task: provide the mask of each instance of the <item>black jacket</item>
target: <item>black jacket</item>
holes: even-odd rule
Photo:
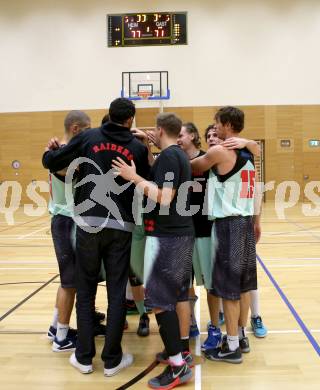
[[[76,136],[65,146],[57,150],[45,152],[42,159],[43,166],[52,172],[56,172],[67,167],[76,158],[83,157],[92,160],[84,162],[80,160],[73,165],[79,169],[74,200],[76,221],[78,225],[95,227],[100,226],[128,231],[132,231],[134,226],[132,208],[132,203],[134,192],[134,185],[119,177],[115,177],[111,170],[112,160],[119,156],[127,163],[133,160],[136,166],[137,173],[143,177],[147,177],[149,169],[147,148],[133,136],[128,128],[108,122],[100,128],[90,129]]]

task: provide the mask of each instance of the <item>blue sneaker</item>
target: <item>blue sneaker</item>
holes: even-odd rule
[[[204,343],[201,346],[201,350],[204,351],[211,349],[217,348],[220,346],[222,338],[222,334],[220,329],[210,325],[208,329],[208,336]]]
[[[190,325],[189,336],[189,338],[194,338],[200,335],[200,334],[197,324],[193,325]]]
[[[251,317],[251,325],[254,335],[258,338],[262,338],[266,337],[267,333],[267,329],[264,325],[260,316],[256,317]]]

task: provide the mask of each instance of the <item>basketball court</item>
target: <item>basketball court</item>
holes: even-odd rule
[[[301,204],[286,211],[286,220],[279,220],[271,204],[266,203],[263,209],[262,219],[263,235],[258,247],[258,267],[261,310],[265,324],[268,328],[268,337],[259,340],[249,333],[251,352],[245,355],[243,365],[232,365],[221,362],[211,362],[201,357],[199,338],[192,345],[192,351],[197,355],[193,380],[182,388],[189,389],[231,389],[235,387],[242,389],[284,389],[319,389],[320,330],[318,317],[320,268],[319,257],[320,217],[306,218],[301,212]],[[154,363],[155,353],[163,348],[155,320],[151,317],[151,335],[141,339],[136,333],[139,315],[128,316],[129,329],[124,332],[124,350],[134,354],[134,364],[113,378],[106,378],[102,376],[103,365],[99,356],[104,340],[96,337],[97,355],[94,361],[94,374],[82,375],[68,363],[69,353],[52,353],[46,334],[51,318],[59,277],[50,232],[50,217],[28,218],[20,211],[15,226],[10,227],[1,219],[0,240],[1,249],[0,266],[1,284],[0,361],[2,365],[1,383],[4,389],[41,389],[45,387],[51,389],[85,389],[89,386],[98,389],[130,388],[135,389],[145,388],[148,380],[164,368],[157,366],[130,387],[124,386]],[[201,328],[201,341],[205,338],[208,315],[205,292],[202,288],[197,288],[201,298],[196,311]],[[105,289],[102,284],[98,290],[97,306],[101,312],[105,310]],[[72,326],[77,327],[73,313]]]

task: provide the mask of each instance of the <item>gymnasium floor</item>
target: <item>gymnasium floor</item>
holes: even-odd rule
[[[197,355],[194,380],[181,389],[271,389],[320,389],[320,383],[320,232],[320,217],[306,217],[302,215],[300,204],[286,211],[286,220],[278,220],[271,203],[264,205],[262,222],[263,234],[257,250],[261,260],[258,267],[262,317],[269,331],[267,339],[257,339],[250,333],[251,352],[244,356],[244,363],[240,365],[206,361],[200,357],[200,340],[196,341],[191,347]],[[103,366],[99,357],[103,339],[96,339],[97,356],[94,362],[95,373],[88,375],[82,375],[68,364],[69,353],[53,353],[45,335],[51,320],[56,290],[59,282],[56,263],[50,233],[50,217],[46,215],[32,218],[25,216],[21,210],[15,214],[16,225],[10,227],[0,215],[0,295],[0,387],[4,390],[22,389],[47,390],[117,389],[124,385],[141,372],[153,362],[155,353],[162,348],[154,319],[151,323],[151,336],[141,339],[135,333],[139,316],[128,316],[129,328],[125,333],[123,343],[125,350],[134,354],[134,365],[113,378],[105,378],[102,374]],[[208,318],[204,290],[198,289],[201,297],[197,312],[201,328],[204,333]],[[164,367],[158,366],[129,389],[145,389],[147,380],[161,371]],[[103,312],[105,297],[104,286],[98,288],[97,306]],[[74,314],[71,325],[76,327]]]

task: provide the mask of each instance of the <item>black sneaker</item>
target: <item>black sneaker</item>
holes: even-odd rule
[[[75,339],[71,339],[67,338],[61,341],[57,341],[59,340],[55,337],[53,341],[52,347],[52,351],[55,352],[67,352],[74,351],[76,348]]]
[[[94,317],[94,323],[97,324],[95,323],[100,323],[104,321],[106,316],[104,315],[106,314],[96,311],[95,310]]]
[[[57,329],[55,328],[51,325],[47,333],[47,338],[53,342],[56,336]],[[67,338],[75,340],[77,337],[77,330],[72,328],[69,328],[67,334]]]
[[[94,326],[94,336],[97,337],[105,337],[106,331],[106,325],[102,324],[98,324]]]
[[[145,312],[141,317],[140,315],[139,325],[137,330],[137,334],[142,337],[144,337],[148,336],[150,332],[149,325],[149,323],[150,321],[148,316]]]
[[[127,315],[136,314],[138,314],[138,310],[134,301],[135,300],[130,300],[126,299],[126,309]]]
[[[183,352],[182,353],[182,357],[184,361],[188,364],[189,368],[195,367],[194,366],[194,362],[193,357],[190,351],[185,351]],[[169,364],[169,357],[166,351],[165,350],[156,354],[156,360],[161,363],[164,364]]]
[[[242,355],[240,347],[239,347],[234,351],[230,351],[228,343],[226,339],[224,339],[221,347],[213,349],[206,350],[204,353],[206,358],[210,360],[217,361],[222,361],[231,363],[236,364],[242,363]]]
[[[162,373],[156,377],[152,378],[148,382],[149,387],[156,389],[171,389],[181,384],[188,382],[192,377],[192,371],[185,362],[182,366],[174,366],[168,365]]]
[[[239,341],[240,348],[242,353],[249,353],[250,351],[250,349],[248,337],[245,337],[240,340]]]

